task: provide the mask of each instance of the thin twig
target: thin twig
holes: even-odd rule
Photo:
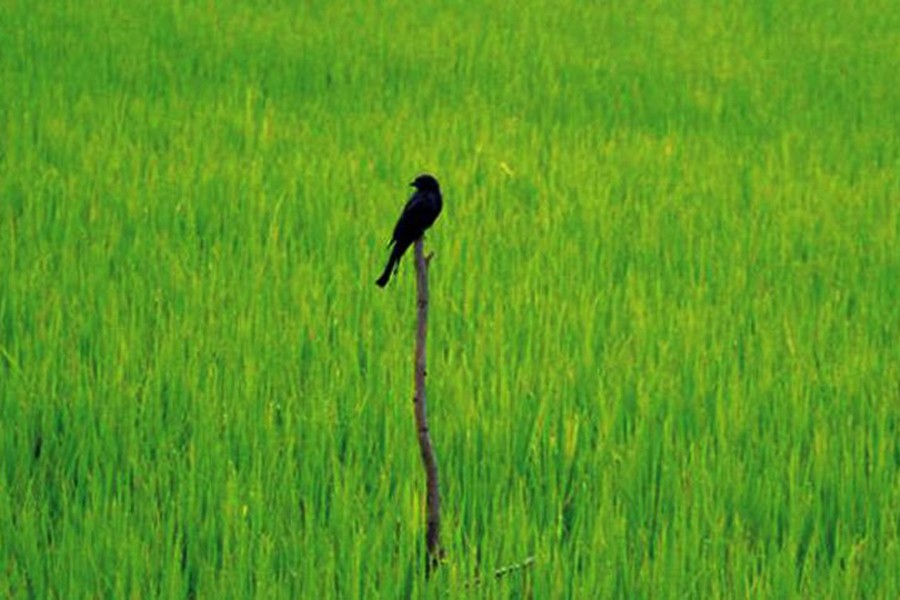
[[[443,556],[443,551],[440,544],[440,499],[437,461],[430,437],[427,419],[425,384],[426,370],[426,354],[428,291],[428,265],[434,253],[425,258],[422,237],[415,241],[415,259],[417,278],[417,331],[415,355],[415,413],[419,445],[426,477],[427,492],[426,499],[426,544],[428,556],[426,564],[426,576],[438,567]]]

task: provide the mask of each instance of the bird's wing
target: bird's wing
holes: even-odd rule
[[[415,192],[411,197],[406,204],[398,220],[393,233],[393,239],[395,240],[402,236],[403,232],[422,220],[423,214],[427,213],[428,209],[427,203],[424,195],[419,192]]]

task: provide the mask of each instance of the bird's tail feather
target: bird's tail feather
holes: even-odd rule
[[[391,275],[395,270],[395,257],[392,253],[383,272],[380,277],[376,280],[376,284],[380,287],[384,288],[389,281]]]

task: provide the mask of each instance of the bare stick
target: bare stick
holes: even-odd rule
[[[432,255],[425,257],[423,237],[415,241],[415,260],[417,279],[417,330],[415,356],[415,390],[414,403],[419,445],[426,477],[427,492],[426,501],[426,544],[428,556],[426,566],[426,576],[438,567],[443,556],[443,552],[440,545],[440,500],[437,461],[431,441],[427,422],[425,385],[426,369],[426,350],[428,294],[428,266]]]

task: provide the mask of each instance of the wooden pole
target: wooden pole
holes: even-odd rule
[[[427,315],[429,294],[428,289],[428,268],[431,256],[425,257],[423,237],[415,241],[415,260],[417,279],[417,331],[415,353],[415,392],[414,401],[418,440],[426,478],[427,493],[426,498],[426,545],[427,551],[426,576],[438,567],[443,556],[443,552],[440,545],[440,500],[437,461],[430,437],[427,419],[425,382],[426,372],[426,355]]]

